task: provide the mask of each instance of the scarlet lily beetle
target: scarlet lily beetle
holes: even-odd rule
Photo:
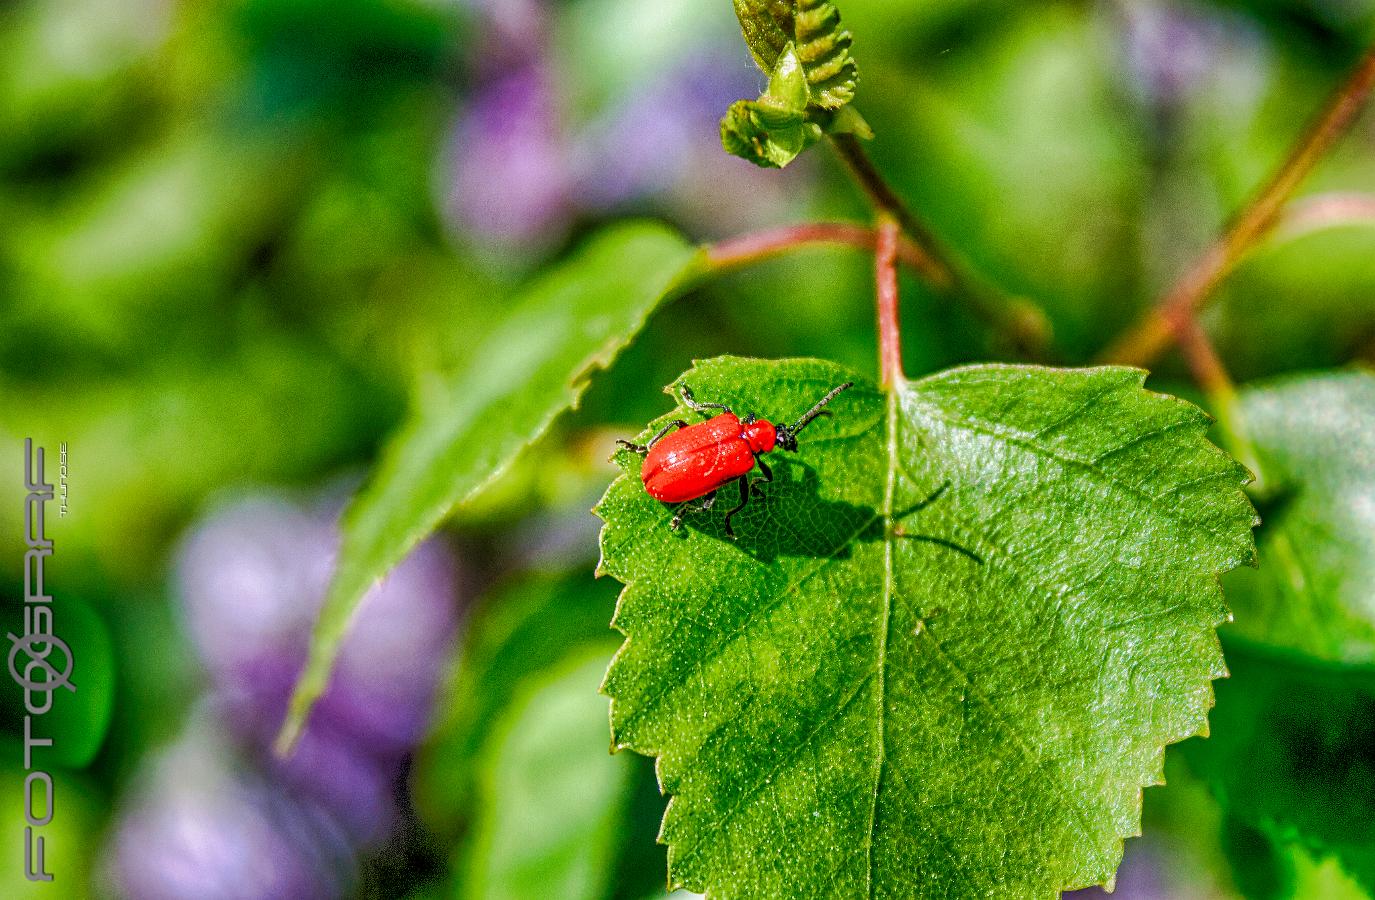
[[[771,482],[774,475],[761,456],[778,448],[797,452],[796,435],[821,413],[836,396],[854,385],[850,381],[833,389],[792,425],[775,425],[749,414],[742,419],[726,404],[697,402],[687,383],[680,388],[685,404],[697,413],[712,417],[693,426],[682,420],[671,421],[643,446],[622,440],[616,442],[644,457],[641,475],[647,493],[666,504],[681,504],[670,525],[673,530],[680,529],[686,513],[711,510],[720,488],[733,481],[739,484],[739,502],[725,517],[726,534],[735,537],[730,520],[747,505],[752,489],[758,491],[757,484]],[[747,476],[757,463],[763,475],[752,483]],[[705,500],[694,508],[690,502],[705,496]]]

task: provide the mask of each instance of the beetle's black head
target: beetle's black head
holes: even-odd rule
[[[775,441],[777,446],[792,452],[796,452],[798,448],[796,435],[813,420],[824,412],[824,407],[839,394],[853,386],[853,382],[848,382],[833,389],[797,421],[790,425],[777,427]]]

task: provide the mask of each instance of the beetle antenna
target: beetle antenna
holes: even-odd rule
[[[853,386],[853,382],[847,382],[833,389],[807,412],[794,423],[780,430],[784,431],[790,436],[794,436],[822,413],[825,406],[841,393]]]

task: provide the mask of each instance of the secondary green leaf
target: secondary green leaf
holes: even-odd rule
[[[721,505],[676,533],[668,529],[670,511],[643,492],[634,454],[617,454],[624,471],[603,500],[603,569],[626,584],[613,622],[627,637],[606,678],[615,745],[656,756],[662,789],[672,796],[660,834],[670,851],[670,881],[717,896],[1058,896],[1058,890],[1111,881],[1125,837],[1139,830],[1141,787],[1159,782],[1164,746],[1204,730],[1212,680],[1225,672],[1214,629],[1227,616],[1216,574],[1253,558],[1253,511],[1242,492],[1245,470],[1205,440],[1206,416],[1185,402],[1144,391],[1139,370],[987,366],[959,369],[903,385],[888,396],[829,362],[721,359],[700,363],[683,377],[699,397],[786,421],[834,385],[858,382],[802,435],[800,453],[770,456],[776,481],[734,521],[739,541],[724,539]]]
[[[442,701],[443,719],[419,754],[412,779],[412,794],[426,823],[444,845],[459,845],[458,857],[484,870],[484,890],[497,893],[513,870],[541,870],[549,883],[539,897],[559,895],[570,866],[582,864],[568,858],[557,840],[516,852],[520,834],[539,814],[550,793],[580,790],[562,782],[578,778],[583,767],[603,774],[607,766],[606,703],[591,687],[604,671],[604,665],[576,687],[583,693],[575,714],[551,729],[523,722],[533,697],[558,689],[550,685],[587,658],[603,658],[616,637],[607,625],[607,612],[614,604],[616,586],[582,571],[572,576],[540,575],[503,587],[474,610],[455,676]],[[587,808],[579,819],[583,839],[597,831],[587,823],[602,821],[602,815],[614,815],[615,846],[613,856],[598,863],[596,882],[615,882],[614,900],[639,900],[664,884],[664,851],[653,840],[661,807],[650,761],[636,758],[619,760],[634,763],[623,789],[596,792],[606,808],[599,814]],[[511,833],[504,860],[482,859],[472,844],[489,830]],[[546,739],[553,746],[537,752],[562,752],[560,765],[523,773],[513,759],[525,760]]]
[[[1206,741],[1190,741],[1183,746],[1191,766],[1210,782],[1230,816],[1283,843],[1296,841],[1318,858],[1331,853],[1351,876],[1375,897],[1375,813],[1369,801],[1375,794],[1375,669],[1356,670],[1312,662],[1236,639],[1226,642],[1231,677],[1217,686],[1218,703],[1212,717],[1212,737]]]
[[[481,343],[465,371],[422,396],[408,423],[387,447],[376,474],[345,515],[339,564],[315,629],[308,663],[298,682],[277,746],[284,751],[293,744],[311,707],[326,686],[332,663],[363,594],[456,507],[495,479],[524,447],[540,437],[560,412],[576,406],[594,369],[607,367],[644,324],[649,314],[693,272],[700,255],[677,234],[655,224],[633,223],[606,230],[515,299],[504,323]]]
[[[1189,759],[1210,779],[1231,816],[1282,840],[1296,839],[1316,855],[1331,854],[1369,891],[1375,891],[1375,823],[1363,800],[1375,792],[1375,736],[1369,724],[1375,720],[1375,549],[1375,374],[1356,371],[1288,378],[1242,391],[1240,413],[1271,491],[1259,540],[1263,566],[1258,570],[1232,573],[1226,582],[1237,616],[1229,649],[1233,677],[1220,689],[1212,741],[1188,747]]]
[[[612,634],[606,623],[606,610],[614,606],[615,588],[584,573],[581,577],[541,575],[505,587],[484,600],[473,613],[456,672],[441,701],[442,718],[418,756],[414,780],[416,801],[430,828],[447,839],[459,834],[470,805],[479,754],[496,721],[528,681],[559,665],[567,656],[590,646],[604,646]]]
[[[634,772],[631,760],[607,754],[605,700],[594,690],[604,671],[604,655],[594,652],[572,662],[517,701],[498,730],[485,763],[478,817],[464,870],[462,896],[474,900],[542,900],[549,897],[592,900],[607,896],[613,875],[620,817]]]
[[[1266,514],[1259,545],[1266,564],[1256,571],[1235,573],[1226,583],[1237,610],[1236,632],[1256,641],[1300,651],[1316,659],[1348,664],[1375,665],[1375,515],[1375,373],[1356,371],[1291,378],[1242,392],[1241,414],[1267,480],[1277,494]]]

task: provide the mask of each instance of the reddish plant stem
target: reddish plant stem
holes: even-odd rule
[[[886,390],[902,385],[904,379],[901,355],[899,310],[899,291],[897,265],[901,228],[896,218],[882,213],[878,221],[875,257],[877,313],[880,354],[880,385]]]
[[[709,265],[717,271],[737,268],[781,255],[803,246],[833,244],[848,246],[871,252],[875,252],[877,236],[873,228],[851,223],[807,223],[754,232],[721,241],[706,248]],[[921,248],[910,240],[901,240],[898,247],[899,261],[935,283],[940,276],[940,269]]]
[[[1350,129],[1375,86],[1375,45],[1371,46],[1343,85],[1332,96],[1324,109],[1300,138],[1277,171],[1233,221],[1228,230],[1213,243],[1149,314],[1111,345],[1102,355],[1105,362],[1148,366],[1187,328],[1190,316],[1210,298],[1221,281],[1234,269],[1249,249],[1276,225],[1287,201],[1339,138]]]

